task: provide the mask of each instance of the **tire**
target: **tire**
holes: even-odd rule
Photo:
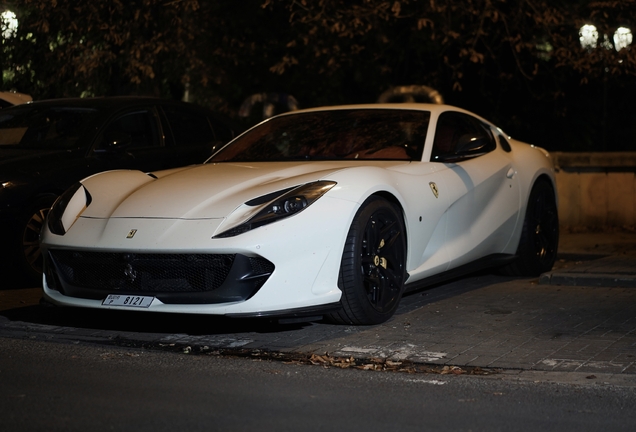
[[[382,323],[391,318],[395,312],[402,296],[406,274],[405,268],[406,256],[406,239],[403,219],[401,213],[385,199],[373,197],[365,202],[358,211],[348,233],[342,258],[338,284],[342,292],[341,309],[327,317],[334,322],[344,324],[367,325]]]
[[[524,220],[520,242],[516,254],[518,259],[501,269],[503,273],[512,276],[536,277],[552,269],[557,255],[559,235],[559,228],[558,213],[554,190],[550,183],[544,180],[539,180],[534,185],[530,194]]]
[[[41,283],[42,275],[42,258],[39,245],[39,237],[49,211],[57,196],[50,194],[38,196],[21,221],[16,242],[17,257],[25,275],[29,282],[39,284]]]

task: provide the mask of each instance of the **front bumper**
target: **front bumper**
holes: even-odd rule
[[[46,255],[45,270],[46,285],[67,296],[95,300],[100,300],[110,294],[141,296],[153,296],[165,304],[209,304],[235,302],[247,300],[259,290],[274,271],[274,264],[260,257],[248,257],[241,254],[150,254],[55,250],[49,250]]]
[[[150,307],[141,310],[155,312],[255,316],[295,315],[294,311],[333,310],[340,300],[341,293],[337,283],[344,242],[352,219],[358,207],[357,203],[323,197],[303,213],[231,238],[212,238],[219,221],[198,220],[79,219],[64,236],[53,235],[45,229],[42,246],[46,258],[44,283],[44,298],[57,305],[113,309],[131,309],[123,306],[102,305],[102,301],[108,294],[135,294],[155,297]],[[168,260],[177,260],[185,268],[196,268],[197,277],[175,271],[158,272],[154,275],[144,268],[148,255],[172,255]],[[220,283],[210,285],[207,281],[216,277],[216,271],[205,270],[203,255],[218,261],[232,261],[231,265],[223,264],[227,272]],[[87,264],[78,274],[73,268],[73,253]],[[116,254],[115,263],[107,265],[95,254]],[[139,230],[133,239],[127,239],[126,235],[133,228]],[[160,269],[170,267],[159,264]]]

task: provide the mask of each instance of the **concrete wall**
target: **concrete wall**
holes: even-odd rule
[[[636,225],[636,152],[592,153],[575,153],[551,152],[557,171],[556,175],[559,198],[559,214],[561,227],[567,229],[582,229],[601,230],[611,228],[634,229]]]

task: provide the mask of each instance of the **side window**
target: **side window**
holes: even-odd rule
[[[163,110],[166,116],[172,136],[174,145],[178,147],[187,146],[197,146],[209,144],[221,139],[217,137],[211,125],[207,116],[197,111],[165,106]]]
[[[437,125],[431,158],[432,161],[438,161],[474,157],[493,150],[496,148],[496,143],[488,125],[469,115],[457,112],[447,112],[440,115]]]
[[[104,133],[103,145],[108,145],[108,143],[115,141],[123,141],[127,143],[125,148],[136,149],[141,148],[158,147],[161,145],[157,128],[157,124],[152,113],[146,109],[142,111],[137,111],[124,114],[118,117],[109,124]]]

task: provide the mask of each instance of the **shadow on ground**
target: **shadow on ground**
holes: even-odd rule
[[[276,320],[262,318],[244,319],[235,319],[223,317],[204,315],[152,313],[133,311],[103,310],[48,306],[38,305],[2,311],[0,314],[12,321],[19,321],[50,326],[79,328],[118,332],[184,334],[196,336],[203,335],[233,334],[250,332],[267,333],[300,329],[312,323],[280,323]]]
[[[311,317],[288,319],[262,318],[230,318],[212,315],[153,313],[138,311],[107,310],[52,306],[43,304],[0,310],[0,315],[11,321],[50,326],[89,330],[100,332],[126,332],[146,334],[186,334],[192,336],[257,333],[277,333],[304,329],[318,324],[342,329],[348,326],[332,324],[318,317]],[[498,276],[483,272],[470,276],[405,294],[397,311],[394,319],[432,303],[464,294],[507,279],[502,276]],[[359,326],[360,329],[369,328],[373,326]]]

